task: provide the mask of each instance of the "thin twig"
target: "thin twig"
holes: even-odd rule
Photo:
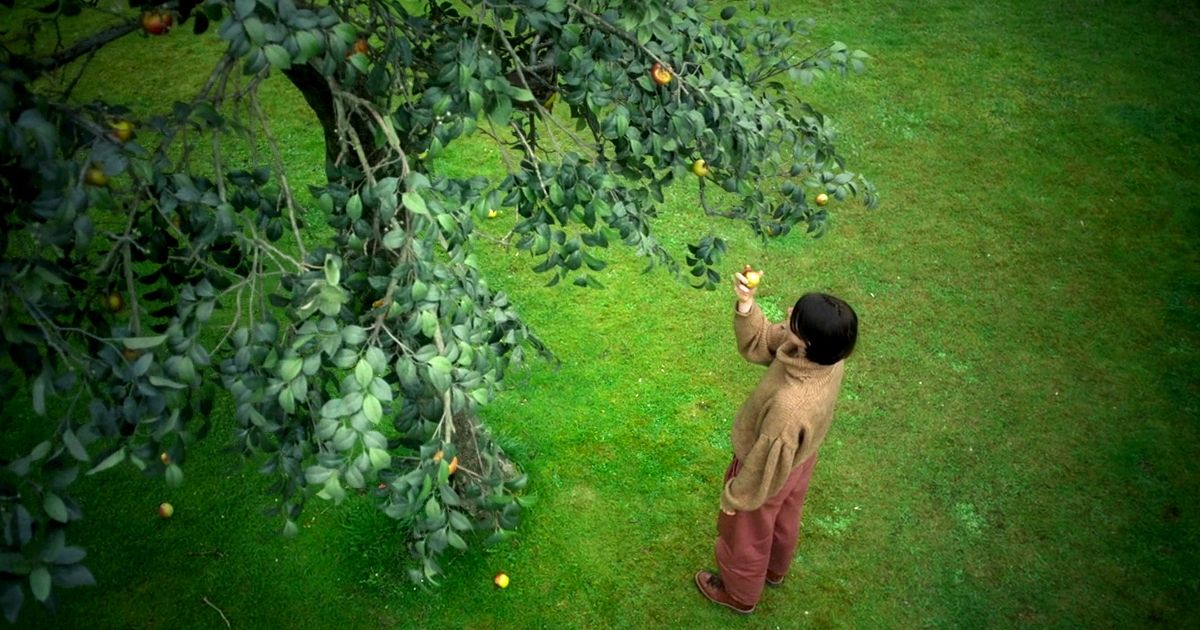
[[[251,107],[263,128],[264,134],[268,142],[281,186],[287,203],[288,213],[296,245],[299,250],[301,260],[307,258],[307,251],[301,234],[296,216],[296,206],[292,190],[288,182],[281,153],[276,140],[270,129],[267,119],[262,110],[255,91],[250,92],[249,101]]]
[[[702,177],[699,181],[699,199],[702,207],[707,215],[712,216],[718,216],[733,219],[737,217],[730,211],[720,211],[712,209],[709,205],[705,193],[706,182]]]
[[[444,442],[450,442],[452,438],[454,430],[454,426],[452,407],[452,402],[450,389],[443,393],[443,411],[442,418],[439,424],[443,430],[444,438]],[[434,339],[439,355],[444,356],[445,352],[445,346],[440,325],[435,328]]]
[[[122,249],[124,278],[129,296],[132,317],[131,321],[134,336],[141,336],[140,319],[140,305],[138,299],[133,273],[133,265],[131,257],[131,249],[128,242],[124,242]]]
[[[686,84],[681,76],[671,70],[670,65],[626,31],[612,26],[600,16],[582,7],[573,1],[568,5],[578,13],[591,21],[601,30],[616,36],[635,46],[645,54],[659,63],[674,75],[679,83],[680,90],[684,93],[688,92]]]
[[[207,597],[203,597],[203,601],[219,613],[222,619],[225,623],[227,627],[232,627],[228,619],[222,610],[210,601],[209,601]]]

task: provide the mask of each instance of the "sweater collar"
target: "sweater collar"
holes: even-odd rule
[[[787,340],[777,348],[775,357],[776,361],[781,363],[791,377],[804,378],[828,372],[834,365],[821,365],[806,358],[806,345],[804,341],[789,331]]]

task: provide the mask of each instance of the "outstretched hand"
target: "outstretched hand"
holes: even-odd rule
[[[738,272],[733,275],[733,280],[734,290],[738,300],[738,310],[743,313],[749,312],[750,308],[753,304],[757,288],[752,288],[748,286],[747,279],[742,273]]]

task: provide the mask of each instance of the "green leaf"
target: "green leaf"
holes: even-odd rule
[[[10,624],[15,624],[19,612],[24,600],[24,595],[20,583],[13,581],[0,586],[0,606],[3,610],[5,617]]]
[[[356,221],[362,217],[363,204],[361,196],[357,193],[350,197],[346,204],[346,214],[354,221]]]
[[[91,475],[111,468],[124,461],[126,454],[125,448],[123,447],[108,456],[96,466],[87,472],[86,475]]]
[[[438,323],[436,315],[431,310],[425,310],[421,312],[420,319],[422,334],[429,339],[434,337],[438,328]]]
[[[45,415],[46,410],[45,405],[45,394],[46,376],[44,372],[38,376],[34,381],[32,385],[32,400],[34,411],[39,415]]]
[[[393,397],[391,389],[387,382],[380,378],[374,378],[368,388],[368,389],[372,396],[376,397],[380,401],[385,402],[389,402],[393,400]]]
[[[321,408],[320,415],[325,418],[336,419],[352,413],[346,409],[346,405],[342,399],[336,398],[327,401]]]
[[[48,569],[44,566],[39,566],[30,573],[29,581],[31,590],[35,598],[41,602],[45,602],[49,596],[51,589],[51,577]]]
[[[306,61],[320,54],[324,42],[310,31],[299,31],[295,33],[297,45],[301,54],[301,59]]]
[[[82,565],[75,564],[68,566],[59,566],[54,568],[52,572],[53,583],[58,586],[64,588],[72,588],[87,585],[95,585],[95,579],[88,568]]]
[[[166,467],[165,478],[169,487],[177,487],[181,485],[183,480],[183,475],[181,467],[174,463],[172,463]]]
[[[313,466],[309,466],[305,471],[305,478],[308,483],[313,485],[325,483],[333,474],[333,470],[320,466],[315,465]]]
[[[429,289],[427,284],[418,279],[413,282],[410,288],[412,299],[418,302],[424,300],[428,294]]]
[[[332,286],[336,287],[340,280],[341,262],[340,258],[331,254],[327,254],[324,265],[324,270],[327,283]]]
[[[405,208],[416,214],[424,215],[428,215],[429,211],[424,198],[418,193],[412,191],[408,191],[402,194],[402,202]]]
[[[279,371],[280,377],[285,383],[294,379],[300,372],[303,366],[303,358],[290,358],[280,361]]]
[[[429,360],[430,368],[442,374],[449,374],[452,370],[452,365],[447,357],[441,356],[436,356]]]
[[[381,349],[376,346],[371,346],[366,350],[365,358],[374,371],[378,375],[382,375],[386,373],[388,367],[387,358]]]
[[[343,341],[349,345],[357,345],[366,340],[367,336],[365,329],[363,327],[355,325],[348,325],[342,329],[341,334]]]
[[[243,26],[250,41],[256,45],[262,45],[266,39],[266,29],[262,22],[256,17],[249,17],[243,21]]]
[[[457,532],[451,530],[447,530],[447,539],[450,545],[455,548],[464,551],[468,548],[466,543]]]
[[[377,448],[368,448],[368,454],[372,468],[375,470],[380,470],[388,467],[391,463],[391,455],[385,450]]]
[[[248,17],[253,14],[256,4],[256,0],[236,0],[235,5],[235,12],[236,16],[243,19]]]
[[[187,389],[187,385],[178,382],[173,380],[157,376],[150,376],[148,380],[153,385],[160,387],[164,387],[172,389]]]
[[[366,388],[374,377],[374,370],[366,359],[364,358],[359,360],[355,368],[355,377],[361,388]]]
[[[289,538],[293,538],[299,533],[297,524],[293,521],[289,519],[285,524],[282,532],[284,536]]]
[[[507,126],[512,114],[512,106],[511,101],[506,95],[496,95],[496,104],[489,115],[495,125],[502,127]]]
[[[278,44],[268,44],[263,48],[268,60],[274,68],[285,69],[290,68],[292,59],[287,50]]]
[[[332,444],[335,449],[340,452],[349,451],[357,440],[358,432],[350,427],[343,426],[337,429],[332,439]]]
[[[47,492],[44,497],[43,502],[43,508],[48,515],[53,519],[61,523],[67,523],[69,520],[69,513],[62,499],[52,492]]]
[[[382,241],[385,248],[392,250],[397,249],[403,245],[405,236],[405,232],[400,229],[394,229],[387,232],[384,236]]]
[[[40,443],[30,452],[29,459],[31,462],[35,462],[41,459],[49,452],[51,445],[48,440]]]
[[[142,350],[155,347],[163,343],[167,337],[166,335],[159,335],[150,337],[128,337],[121,339],[122,342],[127,349],[136,350]]]
[[[471,521],[462,513],[457,511],[450,511],[448,514],[450,526],[460,531],[468,531],[472,529]]]
[[[333,27],[333,33],[343,40],[347,45],[352,43],[358,38],[358,30],[355,25],[347,22],[340,22]]]
[[[86,558],[86,551],[82,548],[70,546],[65,546],[55,553],[52,561],[56,564],[63,565],[76,564]]]
[[[531,91],[523,87],[514,87],[510,92],[511,97],[515,100],[524,102],[533,101],[534,97]]]
[[[278,400],[281,407],[289,414],[295,413],[295,395],[293,391],[290,387],[285,387],[279,391]]]
[[[63,434],[63,441],[69,453],[76,459],[83,462],[89,461],[90,457],[85,448],[71,429],[66,429]]]
[[[380,402],[374,395],[368,394],[364,396],[363,405],[363,413],[371,423],[377,423],[381,421],[382,417],[382,407]]]
[[[440,513],[439,505],[434,497],[430,497],[425,505],[424,510],[425,515],[430,519],[435,519]]]
[[[338,476],[331,476],[326,481],[322,489],[317,496],[321,498],[334,501],[335,504],[340,504],[347,494],[342,487]]]

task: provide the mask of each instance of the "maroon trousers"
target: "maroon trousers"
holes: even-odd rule
[[[763,589],[767,572],[781,576],[786,574],[791,564],[798,539],[800,521],[805,497],[816,460],[815,454],[791,474],[782,489],[756,510],[746,512],[740,511],[731,517],[720,511],[717,524],[718,534],[715,549],[719,572],[727,592],[740,603],[752,605],[758,603]],[[734,457],[725,475],[726,481],[736,476],[740,468],[740,462]]]

